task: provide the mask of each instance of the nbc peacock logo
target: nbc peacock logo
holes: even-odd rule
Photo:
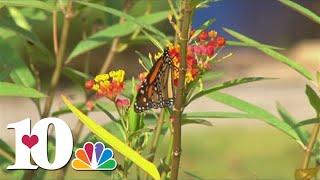
[[[72,165],[73,169],[78,170],[113,170],[116,168],[117,164],[116,160],[113,157],[113,151],[109,148],[105,148],[104,144],[100,142],[98,142],[94,144],[91,142],[86,142],[83,146],[83,148],[78,148],[75,153],[76,158],[72,161]]]

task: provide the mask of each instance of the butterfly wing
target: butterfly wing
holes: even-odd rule
[[[172,82],[172,75],[171,60],[169,56],[165,52],[156,62],[151,69],[149,73],[140,87],[136,98],[135,109],[136,112],[141,112],[153,108],[159,108],[167,107],[172,105],[174,96]]]

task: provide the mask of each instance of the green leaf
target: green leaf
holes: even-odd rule
[[[277,103],[277,108],[278,112],[282,118],[287,124],[293,128],[294,128],[304,145],[306,146],[308,142],[309,133],[306,131],[300,128],[297,128],[296,123],[297,122],[288,112],[281,104]]]
[[[46,58],[49,58],[46,60],[41,60],[44,62],[48,64],[49,65],[53,65],[54,63],[54,59],[52,54],[39,39],[37,35],[32,32],[32,31],[19,26],[13,22],[9,21],[5,19],[1,19],[0,22],[0,27],[13,32],[19,35],[24,39],[28,41],[30,43],[27,45],[31,46],[28,48],[31,48],[34,44]],[[25,21],[24,23],[26,23]]]
[[[183,118],[182,121],[182,125],[195,124],[208,126],[212,126],[214,125],[210,122],[206,120],[202,119],[187,119]]]
[[[38,98],[42,98],[47,96],[46,95],[34,89],[30,88],[15,84],[4,82],[0,82],[0,96],[20,97]]]
[[[4,158],[13,163],[14,161],[15,156],[14,149],[12,148],[5,142],[1,139],[0,140],[0,156],[4,157]]]
[[[299,136],[298,135],[294,129],[286,123],[269,112],[259,107],[247,102],[227,94],[215,91],[209,94],[208,97],[218,102],[222,103],[239,110],[244,112],[255,117],[255,119],[257,119],[261,120],[274,127],[282,131],[294,139],[301,145],[303,144],[300,140]]]
[[[44,1],[34,0],[0,0],[0,5],[2,5],[10,7],[12,6],[17,7],[28,7],[42,9],[51,12],[57,8],[49,3],[43,2]]]
[[[85,5],[89,7],[103,11],[114,15],[120,17],[124,17],[126,20],[131,21],[138,25],[142,28],[144,28],[157,35],[165,39],[166,39],[166,36],[160,31],[150,25],[147,24],[140,20],[121,11],[108,7],[97,4],[84,2],[82,1],[74,1],[80,4]]]
[[[255,116],[250,114],[234,112],[224,112],[211,111],[207,112],[194,112],[186,113],[182,116],[185,118],[191,119],[196,118],[242,118],[251,119],[257,117]]]
[[[310,10],[290,0],[277,0],[281,3],[289,7],[299,13],[303,15],[313,21],[319,24],[320,24],[320,17],[316,14]]]
[[[8,78],[9,74],[10,76],[11,69],[4,69],[6,70],[1,70],[0,75],[0,81],[2,81]]]
[[[12,70],[10,74],[11,79],[17,84],[21,84],[27,87],[34,87],[36,83],[35,79],[27,66],[14,49],[10,47],[10,45],[6,43],[3,39],[0,38],[0,66],[4,69],[8,68]]]
[[[319,123],[319,119],[317,118],[313,118],[311,119],[303,120],[297,123],[295,127],[298,127],[308,125],[315,124]]]
[[[257,77],[247,77],[245,78],[237,79],[225,82],[221,84],[215,86],[211,88],[203,90],[193,96],[187,104],[189,104],[193,101],[201,97],[211,93],[215,91],[230,87],[242,84],[258,81],[263,80],[269,80],[274,78]]]
[[[71,104],[72,103],[63,96],[62,97],[64,102],[70,109],[79,119],[79,120],[87,126],[91,131],[117,151],[126,157],[134,163],[139,167],[141,168],[155,179],[158,180],[160,179],[160,175],[155,165],[144,158],[137,152],[132,149],[127,145],[117,138],[111,134],[109,132],[99,125],[93,120],[84,114]]]
[[[135,53],[139,55],[140,59],[144,65],[147,69],[151,69],[153,65],[152,62],[152,60],[151,60],[147,57],[138,51],[134,51],[137,52]]]
[[[79,42],[73,50],[68,58],[67,62],[65,63],[69,63],[73,58],[77,56],[93,49],[101,46],[110,42],[113,38],[126,36],[134,32],[140,26],[137,26],[134,22],[130,21],[126,21],[126,22],[108,27],[92,35],[86,39]],[[139,17],[135,19],[140,22],[140,21],[146,23],[144,24],[151,25],[157,23],[165,19],[167,16],[168,11],[163,11],[155,13]]]
[[[254,40],[239,33],[227,28],[224,28],[224,30],[232,36],[244,42],[252,45],[256,45],[256,48],[261,51],[279,61],[287,65],[298,72],[306,78],[310,80],[312,80],[312,74],[305,68],[296,62],[285,56],[281,54],[276,51],[269,48],[261,47],[261,44],[258,42]]]
[[[64,67],[63,70],[63,74],[67,77],[74,82],[79,84],[83,86],[84,86],[85,81],[89,79],[89,75],[86,74],[82,72],[72,68],[68,67]]]
[[[306,89],[305,92],[308,97],[310,103],[315,110],[317,114],[320,114],[320,99],[317,93],[308,85],[306,85]]]
[[[195,31],[189,40],[190,43],[194,38],[195,38],[202,32],[207,29],[208,29],[208,27],[212,25],[213,22],[215,22],[215,18],[212,18],[208,20],[203,23],[201,27],[196,30]]]
[[[227,45],[232,46],[248,47],[254,47],[267,48],[277,50],[284,50],[283,48],[272,46],[271,45],[259,44],[260,45],[247,43],[236,41],[229,41],[229,39],[226,43]]]
[[[53,118],[54,117],[57,117],[64,114],[71,113],[73,112],[66,106],[62,106],[64,107],[58,108],[60,109],[52,113]],[[85,103],[75,103],[74,106],[81,110],[83,112],[87,110]]]
[[[143,30],[142,31],[145,35],[152,43],[153,45],[157,47],[160,51],[163,51],[164,48],[163,47],[164,45],[157,40],[158,39],[148,33],[147,31]]]
[[[113,121],[117,121],[115,117],[113,115],[106,107],[101,104],[101,102],[96,102],[96,104],[97,108],[98,108],[103,112]]]

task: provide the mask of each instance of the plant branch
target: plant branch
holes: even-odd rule
[[[304,169],[308,169],[309,162],[311,157],[312,151],[315,144],[316,143],[320,128],[320,123],[316,123],[318,124],[315,124],[312,130],[312,134],[311,135],[310,140],[305,151],[305,155],[303,160],[302,167],[300,168]],[[319,113],[317,113],[317,117],[318,119],[320,118]]]
[[[61,75],[64,59],[64,57],[66,49],[70,26],[73,15],[72,7],[73,1],[69,0],[67,6],[64,18],[64,20],[60,42],[59,49],[56,58],[56,64],[52,77],[48,92],[48,96],[46,100],[44,110],[42,116],[43,117],[47,117],[49,116],[53,101],[56,89]]]
[[[58,32],[57,27],[57,12],[54,10],[52,14],[53,18],[53,40],[54,52],[57,57],[59,47],[58,46],[58,34],[57,30]]]
[[[181,26],[179,38],[180,51],[181,57],[179,71],[179,76],[178,87],[176,93],[176,97],[174,107],[173,130],[173,145],[172,154],[171,175],[171,179],[176,180],[178,177],[180,160],[181,152],[181,119],[184,106],[185,83],[186,65],[187,46],[189,33],[189,29],[191,21],[191,15],[192,11],[191,6],[191,0],[181,0]]]
[[[107,55],[100,71],[99,74],[103,74],[107,72],[113,60],[115,55],[117,52],[117,48],[120,41],[120,38],[118,37],[116,38],[114,38],[111,44],[109,51]],[[124,3],[123,12],[126,13],[132,6],[132,0],[126,0]],[[123,23],[125,20],[124,16],[120,17],[119,24]]]

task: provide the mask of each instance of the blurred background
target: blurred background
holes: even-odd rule
[[[301,148],[289,137],[270,126],[258,120],[234,119],[218,119],[213,121],[214,127],[190,126],[184,126],[182,165],[181,169],[195,174],[205,179],[293,179],[293,172],[301,164]],[[210,7],[199,10],[194,14],[193,27],[197,28],[208,19],[214,17],[216,21],[211,28],[217,31],[227,39],[232,39],[221,29],[225,27],[230,28],[264,43],[283,48],[282,52],[312,71],[319,70],[320,44],[320,26],[279,3],[275,0],[262,1],[252,0],[225,0],[212,3]],[[309,104],[307,98],[304,94],[306,81],[299,74],[280,63],[254,49],[234,47],[226,47],[220,55],[234,53],[231,57],[215,66],[212,70],[224,73],[221,79],[210,81],[209,86],[215,83],[242,77],[274,77],[279,79],[243,85],[228,89],[224,91],[268,110],[276,114],[276,102],[281,103],[296,119],[301,120],[313,117],[314,113]],[[38,120],[36,109],[31,101],[21,98],[12,98],[0,97],[0,117],[1,121],[0,138],[13,145],[13,131],[6,129],[6,125],[30,117],[34,122]],[[93,10],[87,9],[83,16],[77,18],[73,21],[67,49],[69,53],[82,38],[81,31],[86,27],[89,33],[118,22],[118,18]],[[136,76],[143,70],[139,65],[135,49],[145,54],[156,53],[156,48],[149,42],[135,42],[124,51],[117,54],[110,69],[124,68],[127,73],[126,77]],[[52,50],[52,19],[46,12],[25,8],[23,10],[34,31],[39,35],[42,42]],[[58,95],[63,94],[71,96],[74,101],[85,99],[67,78],[62,78],[53,109],[57,109],[63,104]],[[109,49],[109,45],[105,45],[90,52],[91,65],[90,70],[92,76],[96,74],[101,66]],[[203,97],[194,103],[187,111],[207,111],[211,110],[220,111],[231,109]],[[27,56],[21,38],[5,33],[0,24],[0,35],[5,36],[23,56]],[[144,0],[138,0],[129,12],[133,16],[141,16],[147,7]],[[315,0],[300,0],[296,1],[320,15],[320,2]],[[168,9],[166,1],[152,0],[152,12]],[[160,30],[169,35],[173,34],[170,24],[166,20],[156,25]],[[80,70],[83,69],[83,60],[86,55],[81,55],[72,62],[72,66]],[[53,73],[50,68],[40,66],[40,76],[47,80]],[[122,0],[118,1],[106,0],[108,6],[121,10]],[[76,121],[73,115],[65,115],[60,117],[73,127]],[[105,115],[98,113],[91,113],[92,117],[101,123],[106,121]],[[193,179],[189,173],[183,173],[184,179]],[[59,28],[62,24],[62,16],[59,16]],[[71,171],[68,177],[72,178],[75,172]],[[85,172],[81,177],[86,178]],[[85,130],[83,136],[89,131]]]

